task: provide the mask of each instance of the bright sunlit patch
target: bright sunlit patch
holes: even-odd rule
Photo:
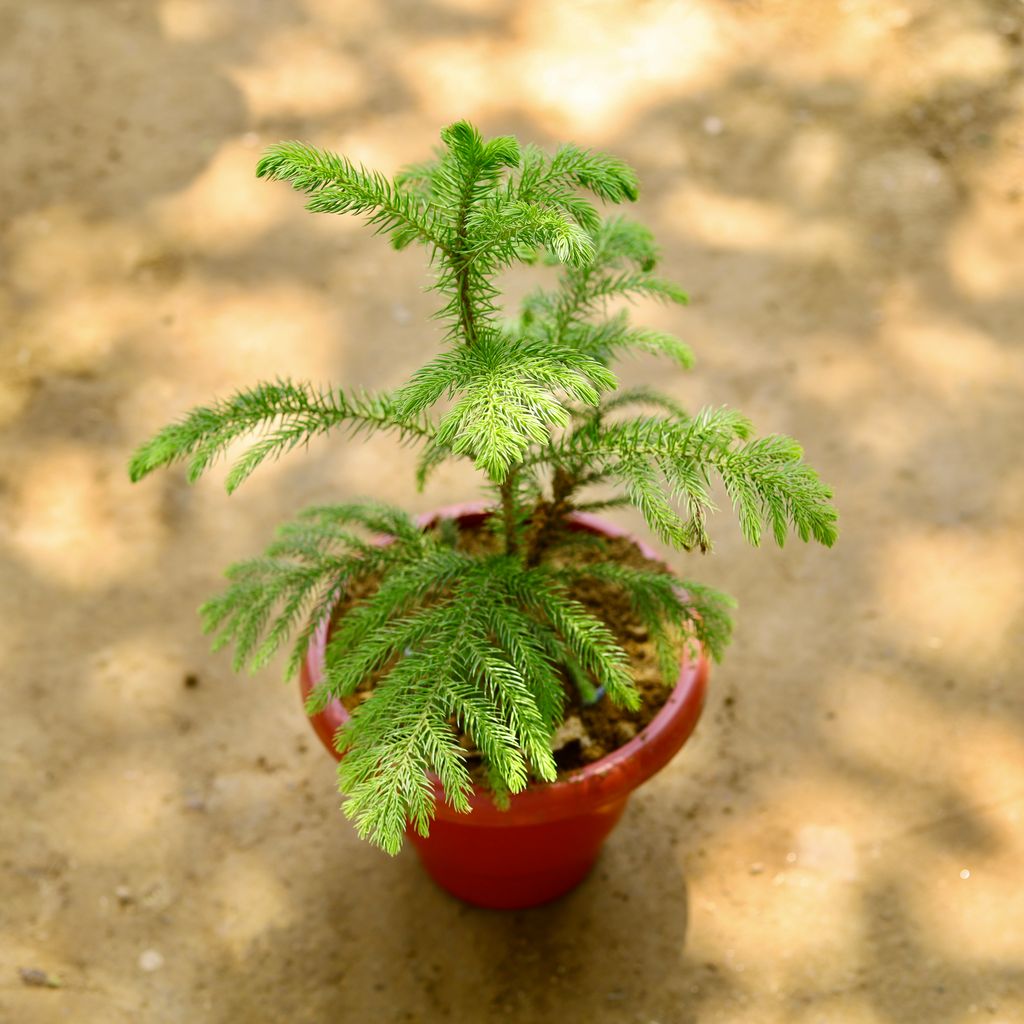
[[[160,28],[165,38],[187,42],[198,42],[214,38],[227,27],[226,7],[206,0],[160,0],[159,9]]]
[[[718,18],[702,4],[651,3],[640,6],[616,0],[557,5],[536,1],[519,6],[510,34],[498,44],[489,37],[446,39],[417,48],[402,67],[408,83],[430,114],[443,119],[462,114],[480,116],[512,106],[524,107],[547,124],[550,131],[598,139],[610,137],[643,108],[696,88],[724,58],[726,49]]]
[[[946,257],[950,272],[959,287],[975,300],[995,299],[1006,293],[1024,290],[1024,263],[1020,256],[1020,241],[1024,218],[1018,208],[1009,208],[1001,195],[998,202],[975,201],[967,208],[951,229],[946,246]],[[1002,178],[1002,182],[1020,180],[1020,167],[1005,166],[1005,170],[1014,176]]]
[[[952,783],[956,776],[955,755],[957,738],[946,710],[905,682],[895,670],[886,672],[862,670],[845,672],[833,687],[830,705],[835,711],[832,757],[842,763],[852,762],[876,777],[881,785],[884,780],[901,777],[917,779],[923,764],[932,766],[927,782],[930,787]],[[879,810],[890,834],[904,827],[922,824],[933,811],[921,799],[920,790],[909,788],[901,792],[893,792]],[[946,756],[940,759],[935,755],[939,750]]]
[[[945,19],[962,21],[958,27],[944,26],[944,31],[936,27],[920,39],[921,45],[914,48],[913,73],[918,88],[940,85],[952,78],[963,86],[969,82],[985,85],[1003,77],[1014,59],[1011,51],[996,33],[968,25],[970,5],[964,5],[963,18],[953,5],[947,10]]]
[[[60,819],[62,826],[54,840],[73,837],[73,848],[66,851],[75,857],[101,863],[112,863],[110,859],[143,839],[166,846],[169,840],[169,819],[181,784],[176,772],[122,757],[112,757],[108,749],[93,759],[80,762],[64,786],[49,795],[56,805],[51,809],[52,817]]]
[[[160,228],[165,237],[183,244],[198,246],[207,251],[233,250],[245,245],[277,223],[295,205],[284,189],[275,188],[255,177],[260,147],[243,138],[223,145],[208,166],[181,191],[154,204],[154,211]]]
[[[113,465],[103,453],[70,444],[35,450],[32,461],[21,468],[14,496],[17,526],[11,531],[10,542],[15,553],[48,578],[77,590],[92,590],[136,572],[155,556],[163,531],[155,511],[156,491],[150,499],[133,493],[131,502],[127,500],[128,484],[119,458]]]
[[[704,78],[712,66],[723,56],[724,46],[720,27],[712,12],[701,3],[654,3],[640,6],[616,0],[575,5],[554,5],[538,2],[523,7],[520,25],[529,47],[525,62],[527,82],[537,106],[546,107],[567,126],[607,130],[608,122],[619,123],[638,100],[650,102],[653,97],[676,94]]]
[[[971,789],[974,801],[989,808],[994,830],[999,830],[1007,842],[1017,841],[1024,848],[1024,836],[1021,832],[1018,819],[1020,809],[1024,807],[1024,740],[1012,725],[996,715],[978,717],[970,722],[964,733],[966,742],[959,752],[959,763],[962,776]],[[1009,672],[1004,679],[1007,689],[1013,688],[1017,680]]]
[[[930,322],[919,315],[902,323],[898,321],[886,327],[884,334],[888,346],[909,368],[918,382],[926,382],[931,389],[949,399],[970,400],[978,394],[977,388],[991,386],[1004,379],[1011,370],[1013,355],[990,336],[959,323]]]
[[[31,295],[50,294],[72,290],[84,284],[115,280],[130,270],[142,251],[141,231],[124,221],[103,220],[90,216],[83,210],[71,204],[57,203],[17,217],[8,224],[6,235],[11,255],[5,281],[18,290]]]
[[[245,96],[251,117],[256,120],[285,117],[307,117],[336,113],[351,109],[365,98],[368,86],[366,73],[358,63],[335,47],[325,46],[323,40],[311,30],[289,34],[277,33],[253,62],[233,68],[230,74]]]
[[[972,853],[966,862],[963,851],[944,850],[939,843],[925,885],[916,894],[914,913],[924,934],[939,955],[953,958],[967,970],[981,968],[987,963],[1016,962],[1024,951],[1019,923],[1024,917],[1024,890],[1019,884],[1019,867],[1024,850],[1019,829],[1000,828],[999,818],[1005,816],[1006,807],[982,803],[972,807],[965,823],[991,832],[998,839],[990,846]],[[1023,794],[1016,799],[1018,808],[1024,803]]]
[[[823,358],[813,359],[809,358],[799,363],[796,368],[796,387],[808,397],[834,407],[872,394],[877,391],[883,372],[876,360],[862,348],[851,348],[846,339],[838,337],[833,339],[823,338],[814,340],[814,348],[826,354]]]
[[[468,14],[483,15],[494,15],[502,13],[506,6],[503,0],[435,0],[439,5],[450,10]]]
[[[793,132],[782,161],[782,168],[785,178],[794,194],[799,196],[802,204],[818,199],[824,199],[829,188],[833,186],[846,152],[846,144],[840,134],[827,128],[812,126]]]
[[[290,284],[262,284],[258,289],[212,285],[197,281],[179,289],[174,304],[178,336],[166,356],[186,367],[185,379],[214,388],[252,383],[278,375],[325,384],[338,374],[337,360],[344,351],[345,338],[336,303],[311,289]]]
[[[878,592],[894,635],[925,645],[931,636],[941,640],[944,657],[990,658],[998,654],[1011,640],[1024,593],[1024,541],[1017,532],[1004,531],[985,534],[953,530],[930,529],[896,536],[876,547]]]
[[[82,667],[78,695],[85,713],[94,721],[106,721],[123,726],[134,721],[141,729],[167,719],[154,717],[163,712],[171,711],[180,702],[183,688],[182,681],[187,671],[182,661],[147,637],[129,636],[93,652]]]
[[[287,891],[280,882],[280,869],[268,865],[263,857],[255,853],[237,851],[224,860],[208,887],[209,900],[217,918],[216,932],[234,956],[243,956],[252,942],[272,929],[287,927],[295,919],[295,909],[292,905]]]
[[[661,204],[661,216],[681,232],[711,246],[742,251],[763,249],[802,253],[848,261],[854,258],[853,240],[848,230],[840,223],[822,218],[809,219],[796,217],[782,205],[744,197],[728,196],[691,183],[686,183],[669,192]]]

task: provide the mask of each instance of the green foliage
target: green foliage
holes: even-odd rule
[[[812,538],[830,547],[836,538],[836,512],[829,502],[831,492],[802,460],[802,450],[792,439],[776,436],[750,441],[750,422],[731,409],[703,410],[697,416],[646,417],[610,423],[597,416],[530,458],[528,464],[572,465],[579,480],[589,483],[610,480],[625,486],[627,499],[642,512],[649,526],[667,543],[677,548],[709,550],[710,542],[705,523],[714,506],[711,495],[712,477],[721,479],[733,503],[747,541],[759,546],[764,526],[769,526],[777,543],[782,546],[791,527],[803,541]]]
[[[425,419],[405,414],[393,397],[362,392],[347,396],[341,392],[322,392],[307,384],[280,381],[237,392],[229,399],[193,409],[182,421],[169,425],[137,450],[129,464],[130,479],[137,481],[155,469],[187,458],[189,482],[194,482],[237,440],[257,433],[258,439],[232,467],[227,479],[227,490],[231,493],[263,460],[276,457],[338,426],[346,426],[352,432],[383,430],[396,433],[402,440],[431,438],[434,430]]]
[[[503,481],[512,465],[521,461],[531,444],[543,444],[549,440],[551,427],[567,427],[571,419],[564,399],[569,398],[596,407],[602,393],[615,387],[616,379],[600,361],[569,346],[541,343],[529,338],[507,337],[490,331],[479,336],[476,344],[447,351],[423,367],[397,395],[401,412],[410,420],[435,405],[441,397],[458,398],[454,406],[440,422],[434,439],[437,446],[457,454],[468,454],[493,480]]]
[[[226,590],[200,610],[216,647],[232,646],[236,668],[260,669],[288,642],[288,672],[298,669],[316,630],[334,615],[322,680],[309,699],[310,712],[371,683],[372,691],[339,734],[339,784],[359,833],[391,852],[399,849],[407,823],[426,835],[438,796],[465,811],[472,788],[463,736],[478,748],[498,802],[531,782],[555,778],[550,739],[562,720],[567,685],[634,708],[639,700],[626,655],[610,628],[573,597],[573,587],[587,579],[622,592],[654,641],[665,677],[674,681],[681,646],[697,646],[719,659],[730,637],[732,599],[693,581],[680,582],[662,570],[579,556],[587,536],[566,530],[572,512],[634,505],[661,539],[675,548],[708,550],[714,488],[726,492],[747,540],[757,546],[767,530],[780,546],[790,533],[831,546],[837,519],[827,490],[789,437],[755,438],[748,420],[727,408],[689,413],[670,395],[643,386],[620,390],[611,366],[625,354],[653,354],[684,370],[694,365],[691,348],[673,335],[632,324],[625,304],[644,297],[685,304],[682,289],[656,274],[660,254],[648,229],[620,216],[603,217],[597,204],[636,200],[636,174],[616,158],[564,144],[551,155],[507,136],[487,140],[468,122],[446,127],[434,159],[388,176],[300,142],[275,144],[260,159],[257,175],[293,185],[312,212],[361,215],[397,248],[423,244],[433,272],[445,345],[393,392],[381,394],[323,389],[290,380],[262,384],[191,412],[140,447],[130,462],[132,480],[182,460],[192,481],[238,445],[226,484],[231,492],[263,462],[330,432],[389,432],[401,442],[420,443],[419,483],[447,459],[468,458],[484,475],[496,545],[476,554],[461,550],[453,523],[425,532],[401,510],[373,503],[344,503],[308,509],[281,530],[263,555],[231,567]],[[502,320],[498,277],[508,266],[539,260],[558,269],[553,288],[531,292],[513,324]]]

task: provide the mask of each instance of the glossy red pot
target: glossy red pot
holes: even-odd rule
[[[410,829],[409,836],[426,870],[437,883],[462,900],[484,907],[510,909],[538,905],[559,897],[581,882],[591,869],[606,838],[623,813],[632,791],[665,766],[692,733],[702,710],[710,665],[702,655],[697,661],[683,660],[677,684],[663,708],[637,736],[605,757],[550,784],[535,784],[513,797],[507,811],[497,809],[486,792],[478,790],[471,797],[472,813],[460,815],[445,803],[439,785],[436,817],[425,839]],[[327,633],[326,623],[315,635],[299,676],[303,699],[322,677]],[[315,732],[335,758],[333,736],[350,716],[338,699],[310,720]],[[424,527],[442,516],[470,525],[486,517],[483,505],[459,505],[422,518]],[[575,514],[573,527],[612,537],[625,536],[625,532],[590,515]],[[656,558],[655,552],[636,542],[647,557]]]

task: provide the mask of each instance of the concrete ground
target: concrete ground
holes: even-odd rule
[[[0,1020],[28,1024],[519,1021],[651,1024],[1010,1024],[1024,1019],[1024,699],[1022,695],[1024,291],[1024,6],[1014,0],[716,0],[550,3],[539,0],[101,0],[0,2],[0,353],[0,637],[5,705],[0,718]],[[737,405],[764,431],[792,432],[836,490],[844,530],[837,549],[748,550],[723,514],[714,557],[671,562],[741,598],[738,632],[694,741],[637,796],[592,878],[564,901],[532,913],[487,913],[456,904],[426,881],[410,852],[393,860],[358,842],[338,812],[332,769],[275,666],[252,680],[232,676],[226,655],[210,655],[194,614],[227,563],[261,549],[278,521],[310,502],[372,494],[418,511],[475,495],[472,475],[450,469],[420,496],[411,484],[412,455],[384,441],[323,443],[262,471],[230,500],[213,477],[190,489],[176,471],[130,486],[124,466],[134,445],[195,403],[274,374],[372,387],[395,385],[437,348],[421,254],[393,254],[354,220],[309,216],[286,187],[253,179],[261,146],[291,136],[333,147],[386,170],[427,154],[441,126],[461,116],[547,145],[568,138],[620,154],[638,167],[645,191],[636,211],[663,239],[666,271],[693,292],[689,310],[642,306],[640,316],[693,342],[701,364],[687,376],[637,361],[625,376],[660,381],[689,404]],[[18,968],[36,969],[61,987],[26,985]]]

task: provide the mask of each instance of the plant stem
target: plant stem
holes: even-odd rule
[[[552,483],[552,500],[539,502],[533,513],[533,520],[527,543],[526,564],[532,568],[539,564],[543,553],[571,508],[570,498],[579,484],[562,466],[555,466]]]
[[[471,295],[469,268],[469,258],[465,252],[467,240],[467,219],[470,205],[468,199],[464,199],[459,209],[456,228],[457,240],[455,274],[456,278],[460,320],[467,345],[472,346],[476,339],[476,327]]]
[[[515,481],[518,469],[512,468],[501,485],[502,510],[505,536],[505,554],[512,557],[517,554],[519,549],[515,502]]]

